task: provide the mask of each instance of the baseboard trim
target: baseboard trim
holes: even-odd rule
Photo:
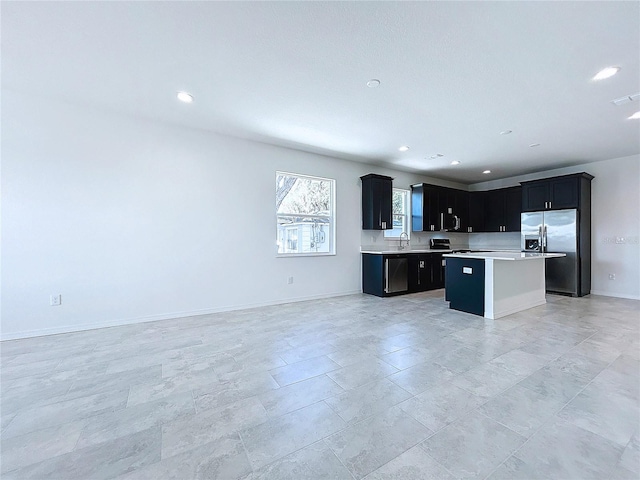
[[[276,301],[237,305],[231,305],[222,307],[160,314],[140,317],[135,317],[94,323],[82,325],[72,325],[49,328],[8,333],[0,333],[0,341],[6,341],[78,332],[106,328],[178,318],[236,311],[278,305],[345,296],[363,293],[359,290],[345,292],[338,292],[326,294],[313,295]]]
[[[640,295],[635,295],[637,296],[631,295],[607,292],[596,290],[591,289],[590,294],[602,296],[605,296],[617,298],[621,298],[635,300],[640,300]]]

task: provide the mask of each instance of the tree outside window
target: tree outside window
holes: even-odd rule
[[[393,228],[389,230],[384,230],[384,237],[387,238],[398,239],[403,232],[410,236],[409,214],[409,191],[407,190],[394,188],[392,195],[392,216]]]
[[[285,256],[294,255],[335,254],[334,240],[334,202],[335,180],[281,172],[276,172],[277,254]]]

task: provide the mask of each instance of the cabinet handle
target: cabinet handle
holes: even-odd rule
[[[549,208],[552,208],[552,203],[553,202],[549,201]]]
[[[381,222],[381,227],[382,229],[386,229],[386,222]]]

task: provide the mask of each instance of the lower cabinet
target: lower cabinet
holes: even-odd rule
[[[450,302],[450,308],[477,315],[484,316],[485,300],[485,259],[477,259],[447,258],[446,271],[446,300]]]
[[[362,253],[363,293],[384,297],[444,288],[444,268],[442,253],[406,254],[370,254]]]

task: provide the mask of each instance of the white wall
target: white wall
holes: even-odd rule
[[[394,185],[407,188],[410,184],[434,179],[347,161],[93,110],[2,90],[2,301],[1,338],[6,339],[60,332],[360,292],[361,201],[359,176],[373,172],[393,176]],[[337,255],[309,258],[276,258],[275,170],[334,178],[337,182]],[[49,295],[62,294],[62,306],[49,307]],[[286,284],[289,276],[295,277],[292,285]]]
[[[585,164],[544,172],[490,182],[471,185],[470,190],[483,190],[518,185],[520,181],[524,181],[586,171],[595,177],[592,182],[592,293],[602,295],[636,299],[640,299],[640,154],[632,156]],[[624,237],[624,243],[611,242],[617,237]],[[609,280],[609,273],[615,274],[615,280]]]

